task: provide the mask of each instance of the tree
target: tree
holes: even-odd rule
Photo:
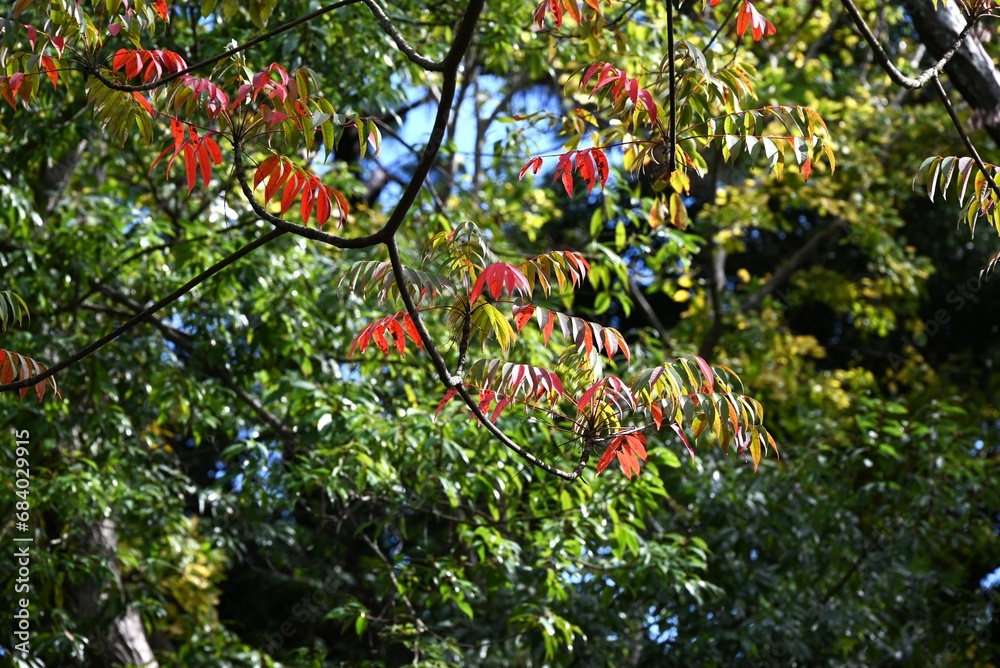
[[[536,12],[545,36],[524,34],[531,7],[499,5],[471,26],[450,7],[435,7],[418,26],[408,5],[389,18],[374,3],[287,13],[311,18],[253,45],[276,55],[234,54],[252,114],[229,126],[234,152],[205,130],[244,96],[200,79],[176,77],[179,65],[251,40],[248,20],[263,25],[273,8],[222,3],[209,20],[155,3],[133,6],[119,25],[100,13],[81,44],[135,36],[147,49],[82,60],[91,98],[99,125],[126,142],[99,163],[80,143],[95,141],[71,72],[58,72],[52,93],[39,84],[63,60],[35,51],[69,48],[52,25],[34,33],[33,56],[8,59],[8,101],[52,116],[5,116],[7,137],[45,148],[11,152],[13,199],[28,203],[5,252],[55,258],[47,274],[18,272],[16,286],[36,312],[32,339],[14,339],[10,349],[65,345],[65,359],[115,322],[150,321],[154,331],[105,349],[67,372],[62,387],[93,387],[89,402],[23,407],[18,416],[43,445],[34,463],[44,474],[38,500],[51,550],[43,554],[42,656],[144,662],[207,664],[276,656],[294,666],[325,660],[542,662],[572,644],[581,660],[636,661],[665,652],[725,662],[776,658],[776,647],[803,660],[861,656],[849,641],[832,652],[802,636],[817,612],[801,604],[774,632],[751,605],[731,614],[742,571],[705,578],[709,554],[748,553],[714,513],[738,503],[744,478],[725,474],[726,495],[705,483],[719,464],[704,450],[697,466],[666,479],[657,472],[681,465],[669,448],[651,449],[645,472],[626,487],[612,479],[564,488],[527,470],[508,477],[497,441],[483,437],[496,418],[511,446],[559,444],[567,426],[583,439],[567,477],[578,477],[595,444],[631,475],[645,456],[640,423],[679,424],[678,439],[738,440],[758,404],[716,395],[708,385],[736,382],[692,357],[668,363],[678,339],[740,371],[763,391],[798,454],[789,462],[811,492],[833,484],[797,458],[828,445],[801,437],[822,423],[848,444],[860,436],[834,414],[856,404],[841,387],[876,393],[920,381],[921,357],[886,340],[916,314],[930,264],[893,235],[904,195],[871,158],[851,161],[807,187],[789,175],[748,188],[733,177],[756,156],[772,171],[794,161],[808,179],[827,145],[819,116],[791,103],[825,101],[803,99],[808,74],[762,68],[764,89],[780,80],[782,107],[735,113],[761,46],[731,63],[710,19],[656,4],[597,10],[566,3],[542,3]],[[565,149],[553,174],[570,197],[584,184],[596,196],[554,207],[555,196],[513,179],[501,142],[488,159],[489,130],[521,93],[553,91],[571,103]],[[362,139],[397,131],[373,118],[413,110],[400,93],[424,85],[444,68],[434,129],[403,182],[398,206],[384,213],[369,194],[377,189],[336,136],[351,122]],[[837,574],[823,595],[851,610],[830,627],[871,633],[859,620],[901,619],[899,607],[875,615],[865,599],[840,597],[850,579],[869,569],[867,542],[899,529],[887,507],[867,502],[855,534],[837,516],[793,515],[790,527],[838,527],[837,545],[861,565]],[[466,402],[481,424],[421,419],[441,396],[395,357],[361,363],[344,352],[369,346],[434,349],[455,336],[454,348],[429,355],[441,380]],[[387,242],[389,264],[260,231],[260,220],[322,243],[332,235],[275,216],[293,205],[304,223],[353,215],[365,241]],[[627,284],[638,309],[659,319],[649,300],[663,293],[688,306],[661,340],[632,337],[611,297]],[[845,344],[786,327],[787,318],[812,307],[859,323]],[[918,165],[927,141],[866,142],[873,130],[854,120],[852,151]],[[292,75],[299,64],[328,63],[332,48],[369,86],[335,93],[317,74]],[[526,301],[528,294],[566,283],[605,321],[590,326],[556,302]],[[870,340],[905,355],[906,368],[850,367],[850,350]],[[658,370],[625,384],[597,368],[620,349]],[[556,394],[553,369],[570,398],[526,422],[501,414],[507,399],[535,404]],[[525,367],[487,359],[465,363],[475,336],[505,349],[518,336]],[[142,307],[160,295],[163,266],[201,297],[168,302],[168,316]],[[477,110],[471,167],[464,169],[454,100]],[[761,39],[773,30],[749,3],[737,5],[736,31]],[[289,148],[299,143],[342,159],[321,178]],[[837,481],[856,469],[860,488],[872,484],[863,447],[829,471]],[[809,261],[846,227],[852,229],[846,263]],[[154,138],[152,117],[172,133],[154,171],[138,139]],[[871,423],[867,431],[941,429],[916,402],[912,424]],[[777,530],[766,554],[790,571],[799,551]],[[551,161],[522,148],[534,138],[521,131],[507,145],[535,173]],[[817,558],[786,595],[806,598],[828,562]],[[263,185],[263,201],[233,215],[225,193],[237,186],[249,199]],[[955,478],[981,484],[984,459],[965,463],[955,452]],[[615,143],[646,176],[610,175]],[[275,151],[251,149],[239,131],[267,127]],[[562,329],[578,347],[553,361],[548,331]],[[963,563],[975,574],[989,543],[986,537],[969,542]],[[911,627],[912,647],[946,649],[947,639]],[[984,434],[968,419],[946,425],[955,442]],[[916,574],[948,572],[944,545],[928,565],[907,564]],[[360,304],[357,296],[404,301],[398,315]],[[39,240],[30,215],[65,221]],[[202,285],[199,273],[222,253],[226,270]],[[967,522],[962,485],[943,504]],[[766,339],[780,360],[763,366],[752,347]],[[160,176],[179,158],[186,168],[182,186]],[[814,361],[827,350],[848,359],[822,372]],[[817,56],[852,63],[852,50],[827,47]],[[709,642],[663,644],[650,630]],[[951,615],[976,608],[967,599],[944,601]],[[725,201],[759,212],[750,226]],[[395,76],[382,55],[411,61]],[[269,624],[265,601],[292,625]],[[457,367],[479,396],[474,398],[449,372]],[[147,74],[161,92],[131,90]],[[561,213],[570,230],[538,226]],[[262,260],[248,267],[231,259],[249,251]],[[877,396],[866,410],[877,415],[891,403]],[[21,389],[52,378],[21,374]],[[504,91],[495,110],[486,99],[492,86]],[[810,30],[845,30],[827,17]],[[954,391],[938,380],[928,400]],[[790,7],[775,22],[790,25],[798,16]],[[863,208],[850,205],[853,191],[867,193]],[[780,487],[765,487],[764,499],[783,499]],[[877,573],[900,572],[902,555]],[[792,253],[780,234],[805,242]],[[572,6],[582,11],[583,28],[574,29]],[[80,289],[67,299],[61,276]],[[927,462],[942,454],[926,439]],[[351,29],[334,11],[353,11]],[[532,463],[552,470],[551,454]],[[109,247],[122,258],[108,270]],[[344,236],[332,246],[364,245]],[[32,31],[9,33],[23,44]],[[93,504],[98,484],[108,496]]]

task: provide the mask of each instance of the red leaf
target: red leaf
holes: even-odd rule
[[[637,476],[640,472],[639,459],[646,461],[647,455],[644,445],[646,436],[638,433],[633,433],[616,437],[602,455],[597,466],[598,475],[605,470],[616,457],[623,472],[631,480],[633,473]]]
[[[545,345],[547,345],[553,332],[556,319],[556,317],[551,311],[543,311],[548,317],[542,328],[543,341]]]
[[[222,163],[222,156],[220,148],[217,142],[210,136],[205,136],[204,143],[214,164],[218,165]]]
[[[174,147],[177,148],[184,142],[184,133],[185,127],[183,123],[171,117],[170,125],[171,127],[171,131],[174,141]],[[255,186],[256,188],[256,181]]]
[[[561,176],[562,183],[568,195],[572,198],[573,192],[573,179],[572,172],[566,169]]]
[[[276,155],[272,155],[259,164],[254,177],[253,186],[255,190],[260,184],[273,170],[279,161],[279,157]],[[264,200],[266,201],[271,198],[268,197]]]
[[[433,420],[434,418],[435,422],[439,414],[445,405],[453,398],[458,394],[457,388],[450,388],[445,394],[443,398],[439,404],[435,412]]]
[[[803,164],[802,169],[803,180],[808,180],[811,170],[811,158],[807,158]]]
[[[415,325],[408,312],[403,315],[403,326],[407,334],[417,347],[419,349],[423,349],[423,342]]]
[[[487,287],[494,300],[498,300],[505,290],[510,297],[516,292],[526,297],[530,295],[530,286],[524,274],[515,266],[502,262],[497,262],[486,267],[478,278],[470,295],[470,303],[474,302],[482,293],[484,288]]]
[[[520,332],[530,319],[536,307],[530,305],[514,307],[514,318],[517,331]]]
[[[330,216],[331,205],[330,196],[326,187],[321,187],[318,191],[316,201],[316,218],[317,226],[321,226],[326,223]]]
[[[166,50],[156,51],[164,65],[172,68],[176,72],[180,72],[187,68],[187,65],[183,58],[178,54],[172,51]],[[211,86],[212,84],[205,82]]]
[[[589,151],[580,151],[575,158],[575,162],[577,170],[587,187],[588,193],[592,192],[593,188],[596,184],[597,179],[595,162],[591,156]]]
[[[149,174],[151,175],[155,167],[173,148],[169,146],[165,148],[153,162],[150,167]]]
[[[155,115],[152,107],[144,95],[143,95],[137,91],[133,92],[133,96],[145,110],[149,113],[151,117]]]
[[[118,71],[125,66],[131,52],[127,49],[121,48],[115,54],[113,58],[112,67],[112,71]]]
[[[166,0],[154,0],[153,7],[154,10],[161,20],[165,21],[169,21],[168,14],[168,8]]]
[[[395,318],[388,321],[387,326],[388,331],[398,352],[402,355],[405,351],[405,334],[402,326]]]
[[[280,213],[283,215],[291,206],[303,184],[304,179],[299,176],[299,174],[293,171],[287,181],[281,201],[281,208]]]
[[[550,0],[550,10],[553,15],[553,19],[557,28],[561,27],[563,18],[563,9],[559,0]]]
[[[604,378],[594,383],[591,387],[587,389],[577,402],[577,409],[582,412],[593,399],[597,393],[604,385]]]
[[[116,36],[119,34],[121,26],[117,23],[113,23],[108,25],[108,31],[111,36]]]
[[[59,85],[59,72],[56,71],[56,63],[50,56],[42,56],[40,60],[43,69],[48,76],[53,88],[57,88]]]
[[[385,337],[385,326],[374,329],[372,332],[372,338],[377,346],[383,354],[387,354],[389,350],[389,344]]]
[[[37,30],[31,25],[25,25],[26,30],[28,39],[30,45],[32,50],[34,50],[36,45],[37,34]]]
[[[511,397],[497,395],[500,397],[493,411],[489,417],[490,421],[495,424],[503,409],[512,401]]]
[[[545,15],[548,9],[549,4],[549,0],[541,0],[540,4],[535,9],[532,16],[532,20],[537,23],[539,29],[543,28]]]
[[[276,169],[272,170],[265,189],[265,202],[269,202],[284,185],[295,169],[293,165],[287,162],[282,161],[280,170]]]
[[[136,76],[142,69],[142,57],[139,51],[133,51],[135,52],[130,52],[129,57],[126,59],[125,64],[126,77],[130,79]]]
[[[13,368],[11,356],[6,350],[0,350],[0,384],[8,384],[13,382]]]
[[[642,102],[650,119],[651,123],[656,124],[658,116],[657,108],[649,91],[645,89],[639,89],[638,94],[639,98]]]
[[[8,78],[0,75],[0,94],[12,107],[16,108],[16,99],[10,89]]]
[[[600,180],[602,187],[606,184],[609,176],[609,164],[605,153],[600,148],[592,148],[590,152],[595,162],[597,169],[597,175]]]
[[[584,87],[600,67],[605,64],[602,62],[595,62],[588,68],[583,77],[581,83],[581,88]]]
[[[694,360],[698,365],[704,377],[706,391],[710,393],[714,392],[714,373],[710,365],[702,358],[695,355]]]
[[[614,459],[617,452],[617,446],[616,442],[614,442],[606,448],[598,462],[596,470],[597,474],[600,475]]]
[[[50,39],[51,42],[56,49],[58,55],[61,57],[65,44],[65,37],[56,35],[58,36],[51,36]]]
[[[340,214],[340,219],[338,225],[341,226],[347,221],[349,214],[349,206],[345,196],[338,190],[331,188],[331,192],[337,201],[338,207]]]
[[[320,184],[314,178],[307,181],[302,194],[300,213],[303,224],[306,224],[312,213],[315,201],[315,190]]]
[[[749,27],[754,40],[759,41],[765,35],[773,35],[776,31],[775,26],[764,18],[748,0],[744,0],[737,19],[737,36],[743,36]]]
[[[632,103],[634,107],[638,102],[638,94],[639,92],[638,79],[631,78],[626,80],[626,92],[629,99]]]
[[[183,149],[185,162],[186,177],[188,186],[188,195],[190,195],[196,182],[197,173],[196,168],[197,168],[195,152],[193,147],[190,142],[183,145]]]
[[[681,439],[688,451],[692,459],[695,459],[695,453],[680,425],[675,422],[671,424],[671,427],[677,434]]]
[[[201,172],[203,183],[206,188],[209,186],[211,178],[211,158],[203,142],[200,142],[197,147],[197,151],[198,161],[201,168]]]
[[[24,73],[18,72],[13,74],[9,76],[8,84],[13,95],[16,96],[17,92],[21,85],[24,77]]]
[[[148,83],[156,77],[162,76],[162,67],[159,61],[155,57],[151,57],[143,78],[144,83]]]
[[[576,151],[571,151],[560,156],[556,167],[553,181],[561,180],[568,194],[572,197],[573,191],[573,179],[572,175],[573,157]]]
[[[530,169],[533,174],[537,174],[543,162],[542,157],[534,157],[519,171],[519,180],[521,180]]]
[[[661,428],[663,416],[662,408],[657,404],[651,404],[650,407],[650,412],[656,428],[658,430]]]

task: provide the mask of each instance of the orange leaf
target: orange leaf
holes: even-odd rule
[[[563,0],[563,5],[566,11],[576,23],[581,23],[581,15],[577,0]]]
[[[344,195],[338,190],[330,188],[334,197],[337,201],[340,218],[338,225],[341,226],[347,221],[349,213],[349,205]]]
[[[58,83],[58,74],[53,60],[50,56],[42,55],[40,59],[40,64],[50,80],[54,88],[56,88]]]
[[[532,315],[535,309],[535,307],[531,305],[526,305],[524,306],[515,308],[514,318],[517,331],[520,332],[528,321],[530,321]]]
[[[308,180],[302,194],[300,213],[303,224],[306,224],[312,213],[314,207],[316,195],[316,189],[321,186],[315,178]]]
[[[553,15],[553,19],[557,28],[561,27],[563,18],[563,9],[560,0],[550,0],[549,8]]]
[[[320,187],[317,194],[316,209],[316,218],[317,226],[321,226],[326,223],[330,216],[330,196],[326,187]]]
[[[201,168],[201,172],[203,183],[206,188],[209,186],[211,178],[211,158],[203,142],[200,142],[197,147],[197,155],[199,164]]]
[[[260,184],[272,171],[278,163],[279,159],[278,155],[272,155],[259,164],[254,177],[253,186],[255,190]],[[268,197],[264,200],[266,201],[271,198]]]
[[[265,189],[265,202],[269,202],[283,186],[294,170],[294,166],[287,162],[282,161],[280,170],[275,169],[271,171],[270,176]]]
[[[303,184],[304,180],[298,173],[293,171],[287,181],[281,201],[281,208],[280,213],[283,215],[291,206]]]
[[[16,99],[13,92],[10,87],[8,77],[0,76],[0,94],[12,107],[16,109]]]

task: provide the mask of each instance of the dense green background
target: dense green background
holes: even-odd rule
[[[615,3],[605,10],[617,27],[587,41],[568,20],[560,31],[531,29],[532,2],[504,0],[489,4],[466,64],[458,124],[400,240],[410,258],[443,226],[468,219],[493,232],[502,257],[567,247],[589,254],[601,280],[578,293],[572,310],[625,330],[639,365],[699,352],[736,370],[762,404],[779,447],[759,468],[704,446],[692,462],[677,439],[657,435],[641,477],[629,482],[617,470],[570,484],[531,470],[454,407],[430,420],[443,392],[421,354],[347,357],[353,335],[385,309],[337,289],[349,264],[380,252],[341,252],[286,236],[262,248],[134,331],[57,377],[64,400],[0,397],[3,424],[30,431],[34,549],[32,567],[33,666],[111,665],[107,628],[131,605],[162,666],[487,665],[995,666],[1000,648],[1000,588],[981,585],[999,565],[997,460],[1000,454],[998,287],[977,279],[998,240],[991,229],[956,228],[957,208],[911,191],[911,179],[924,157],[965,152],[935,97],[893,87],[836,5],[823,0],[761,7],[778,32],[758,46],[724,28],[710,51],[722,64],[733,54],[758,67],[761,104],[810,104],[823,114],[835,142],[838,169],[818,165],[807,183],[792,169],[779,181],[744,160],[726,166],[712,153],[713,177],[695,183],[687,231],[648,228],[649,181],[617,171],[604,191],[569,199],[543,175],[518,182],[517,171],[535,153],[557,153],[563,140],[543,117],[515,124],[509,116],[575,107],[567,77],[595,59],[621,62],[633,74],[653,78],[666,48],[663,3]],[[29,112],[0,111],[0,289],[16,290],[31,306],[31,322],[0,334],[0,345],[50,363],[64,358],[268,228],[252,218],[224,168],[189,198],[181,176],[147,168],[160,149],[105,141],[85,104],[82,78],[54,90],[45,83]],[[274,61],[315,70],[337,109],[385,117],[432,92],[439,80],[407,65],[363,7],[353,5],[270,40],[246,54],[256,70]],[[415,158],[387,132],[382,162],[359,158],[346,139],[328,178],[356,204],[350,234],[381,225]],[[175,4],[170,24],[147,41],[197,60],[260,32],[243,10],[220,22],[195,22],[198,3]],[[439,58],[461,6],[413,1],[393,3],[392,16],[414,45]],[[499,422],[518,441],[555,462],[570,461],[574,447],[559,430],[521,420],[515,411]],[[920,63],[919,44],[902,10],[883,5],[871,13],[899,64]],[[1,504],[4,579],[11,579],[13,436],[5,436]],[[683,13],[677,34],[704,48],[732,3]],[[553,364],[538,335],[524,334],[511,356],[518,361]],[[427,140],[419,107],[405,115],[398,131],[411,147]],[[755,293],[792,258],[790,278],[762,300]],[[311,3],[282,2],[269,26],[304,14]],[[368,206],[363,195],[383,167],[390,182]],[[3,605],[0,648],[11,653],[10,605]],[[94,527],[115,528],[115,553],[109,556]],[[437,341],[449,341],[446,320],[427,317]],[[997,149],[982,130],[973,135],[987,161]],[[620,257],[642,293],[629,291]],[[660,322],[642,315],[645,299]]]

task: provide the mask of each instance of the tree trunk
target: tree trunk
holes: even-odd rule
[[[112,519],[104,519],[85,527],[77,540],[77,546],[83,553],[96,555],[105,562],[111,577],[106,578],[107,572],[90,573],[83,581],[68,587],[68,607],[78,619],[86,620],[92,624],[91,628],[102,629],[100,636],[92,638],[93,642],[88,649],[88,665],[104,668],[121,665],[132,665],[154,668],[158,666],[146,636],[144,627],[138,613],[126,600],[119,567],[116,560],[118,540],[116,526]]]

